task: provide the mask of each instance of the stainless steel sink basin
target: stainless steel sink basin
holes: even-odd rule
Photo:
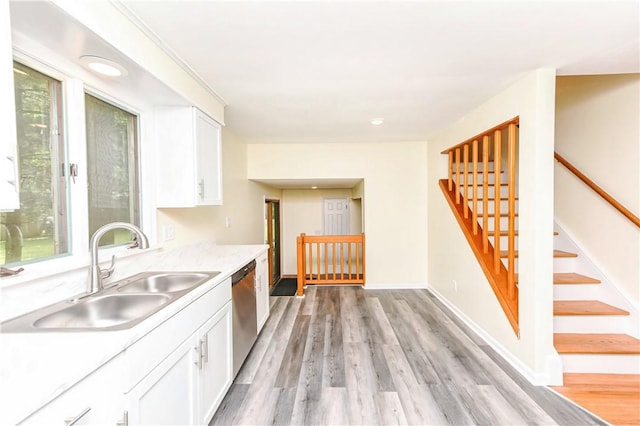
[[[123,330],[134,326],[216,276],[220,272],[144,272],[113,283],[110,287],[98,293],[54,304],[23,315],[0,324],[0,332],[67,332]]]
[[[88,299],[69,306],[61,310],[38,319],[32,324],[37,328],[92,328],[97,329],[124,325],[146,317],[170,301],[172,297],[162,294],[109,294]]]
[[[117,291],[125,293],[138,292],[161,293],[183,291],[194,287],[208,280],[210,274],[200,273],[154,273],[153,275],[143,276],[133,281],[121,284]]]

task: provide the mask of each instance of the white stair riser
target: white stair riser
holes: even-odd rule
[[[489,173],[487,177],[487,183],[493,184],[496,178],[494,173]],[[470,167],[466,182],[467,181],[468,185],[472,185],[473,181],[473,175],[471,172],[472,169]],[[477,177],[477,181],[480,186],[484,181],[484,175],[480,172]],[[505,173],[501,173],[500,182],[504,183],[508,183],[508,178]],[[465,171],[461,170],[460,175],[460,182],[461,186],[464,181],[465,181],[464,176],[464,172]],[[454,182],[459,182],[455,173],[452,178]]]
[[[500,231],[506,231],[508,226],[508,217],[500,217]],[[495,227],[495,217],[489,217],[488,220],[488,229],[489,231],[493,231]],[[519,224],[519,217],[517,216],[513,219],[515,219],[515,228],[517,231]],[[483,221],[483,217],[479,216],[478,218],[478,222],[481,228]]]
[[[500,200],[500,211],[503,215],[509,211],[508,200]],[[484,206],[482,200],[478,199],[476,210],[479,216],[481,215],[484,210]],[[491,214],[495,211],[495,204],[493,200],[489,200],[487,212]],[[469,198],[468,203],[470,209],[473,209],[473,200]],[[515,212],[517,215],[518,209],[518,201],[520,200],[515,200]]]
[[[564,272],[581,272],[576,269],[578,263],[578,259],[574,257],[569,257],[567,258],[554,258],[553,263],[553,271],[557,273]]]
[[[640,355],[594,354],[560,354],[564,373],[598,373],[621,374],[640,374]]]
[[[599,297],[598,284],[554,284],[554,300],[562,301],[565,300],[597,300]]]
[[[626,327],[627,318],[623,316],[554,316],[554,333],[579,333],[588,334],[597,333],[614,334],[621,333]]]
[[[508,187],[501,185],[499,193],[501,198],[505,198],[508,197]],[[489,198],[495,198],[495,186],[489,186],[488,190]],[[483,186],[478,186],[478,197],[482,199],[484,190]],[[471,199],[473,195],[473,189],[470,185],[467,189],[467,196]],[[462,195],[463,192],[462,187],[460,190]],[[517,190],[516,195],[517,197]]]

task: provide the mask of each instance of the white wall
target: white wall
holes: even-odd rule
[[[320,189],[314,190],[290,189],[282,191],[281,212],[281,244],[283,260],[282,275],[296,275],[297,269],[296,237],[303,233],[310,235],[323,235],[323,204],[325,198],[341,198],[352,199],[352,189]]]
[[[487,335],[501,347],[508,359],[534,382],[547,383],[557,377],[557,357],[552,343],[553,327],[552,301],[553,199],[553,148],[555,71],[551,70],[540,70],[529,74],[463,117],[446,130],[429,141],[428,167],[429,197],[428,213],[429,257],[429,285],[457,309],[461,311]],[[481,270],[438,185],[438,180],[447,177],[448,160],[441,151],[516,116],[520,116],[519,205],[519,315],[520,335],[518,339],[509,324],[487,280]],[[453,280],[457,280],[457,292],[453,287]]]
[[[265,197],[280,198],[281,191],[247,180],[247,144],[224,127],[222,135],[223,177],[223,193],[224,197],[222,206],[207,206],[192,208],[168,209],[159,209],[157,218],[159,241],[163,246],[174,247],[199,241],[214,240],[219,244],[264,244]],[[161,241],[163,226],[175,226],[175,239],[170,241]],[[230,228],[226,227],[226,217],[230,219]]]
[[[640,215],[640,74],[614,75],[559,77],[557,83],[555,150],[637,216]],[[636,307],[640,306],[640,230],[580,181],[564,167],[557,163],[555,170],[555,213],[557,221]]]
[[[366,237],[367,275],[367,287],[425,287],[427,275],[427,237],[426,220],[427,210],[426,157],[427,147],[425,142],[407,142],[403,143],[293,144],[248,144],[248,174],[250,179],[296,179],[349,178],[364,179],[363,189],[364,230]]]

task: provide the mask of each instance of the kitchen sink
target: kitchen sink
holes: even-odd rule
[[[201,273],[153,273],[150,275],[146,274],[132,281],[127,281],[119,286],[118,291],[123,293],[138,292],[161,293],[182,291],[190,289],[202,283],[206,282],[209,278],[209,274]]]
[[[209,281],[221,272],[145,272],[117,281],[107,288],[97,293],[59,302],[4,322],[0,324],[0,332],[69,332],[121,330],[131,328],[201,285]]]
[[[95,329],[126,325],[131,327],[136,322],[140,321],[159,309],[171,300],[170,296],[162,294],[109,294],[88,299],[69,306],[54,313],[45,316],[35,321],[32,325],[37,328],[90,328]]]

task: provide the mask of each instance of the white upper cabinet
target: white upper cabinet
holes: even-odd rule
[[[158,166],[157,173],[157,207],[191,207],[205,205],[222,205],[222,170],[221,125],[195,107],[156,108],[154,115],[156,133]]]
[[[18,170],[16,123],[13,71],[13,63],[10,20],[9,15],[9,2],[0,1],[0,94],[0,129],[2,129],[2,136],[0,140],[0,211],[19,209]]]

